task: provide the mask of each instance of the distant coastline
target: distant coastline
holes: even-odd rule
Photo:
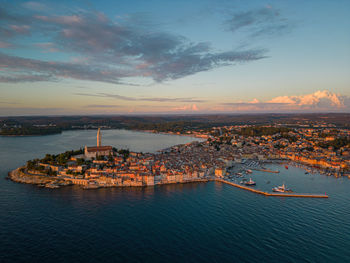
[[[38,127],[36,126],[17,126],[15,127],[2,127],[0,130],[0,135],[3,136],[38,136],[47,135],[58,134],[62,133],[63,129],[53,126]]]

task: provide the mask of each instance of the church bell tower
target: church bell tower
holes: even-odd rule
[[[98,128],[97,137],[97,147],[103,146],[101,144],[102,137],[101,133],[100,128]]]

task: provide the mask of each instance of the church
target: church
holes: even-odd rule
[[[98,156],[107,156],[111,154],[112,154],[113,150],[112,151],[112,146],[102,146],[102,136],[100,128],[99,127],[97,134],[97,145],[98,146],[90,147],[85,146],[84,155],[84,157],[88,159],[95,158]]]

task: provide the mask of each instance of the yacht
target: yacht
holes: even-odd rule
[[[283,192],[281,193],[288,192],[294,192],[290,189],[287,189],[285,186],[285,184],[281,185],[283,186],[279,186],[272,188],[273,193],[274,192]]]
[[[246,182],[245,181],[245,185],[250,186],[255,186],[256,184],[250,177],[250,180]]]

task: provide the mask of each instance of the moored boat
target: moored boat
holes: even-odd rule
[[[273,193],[274,192],[280,192],[282,193],[287,192],[294,192],[290,189],[287,189],[285,186],[285,184],[281,185],[283,186],[279,186],[272,188]]]
[[[87,184],[89,185],[85,185],[82,187],[84,190],[95,189],[100,188],[100,186],[96,184]]]
[[[240,183],[241,184],[245,184],[247,181],[247,179],[243,178]]]
[[[245,182],[245,185],[250,186],[255,186],[256,184],[250,177],[249,181]]]

